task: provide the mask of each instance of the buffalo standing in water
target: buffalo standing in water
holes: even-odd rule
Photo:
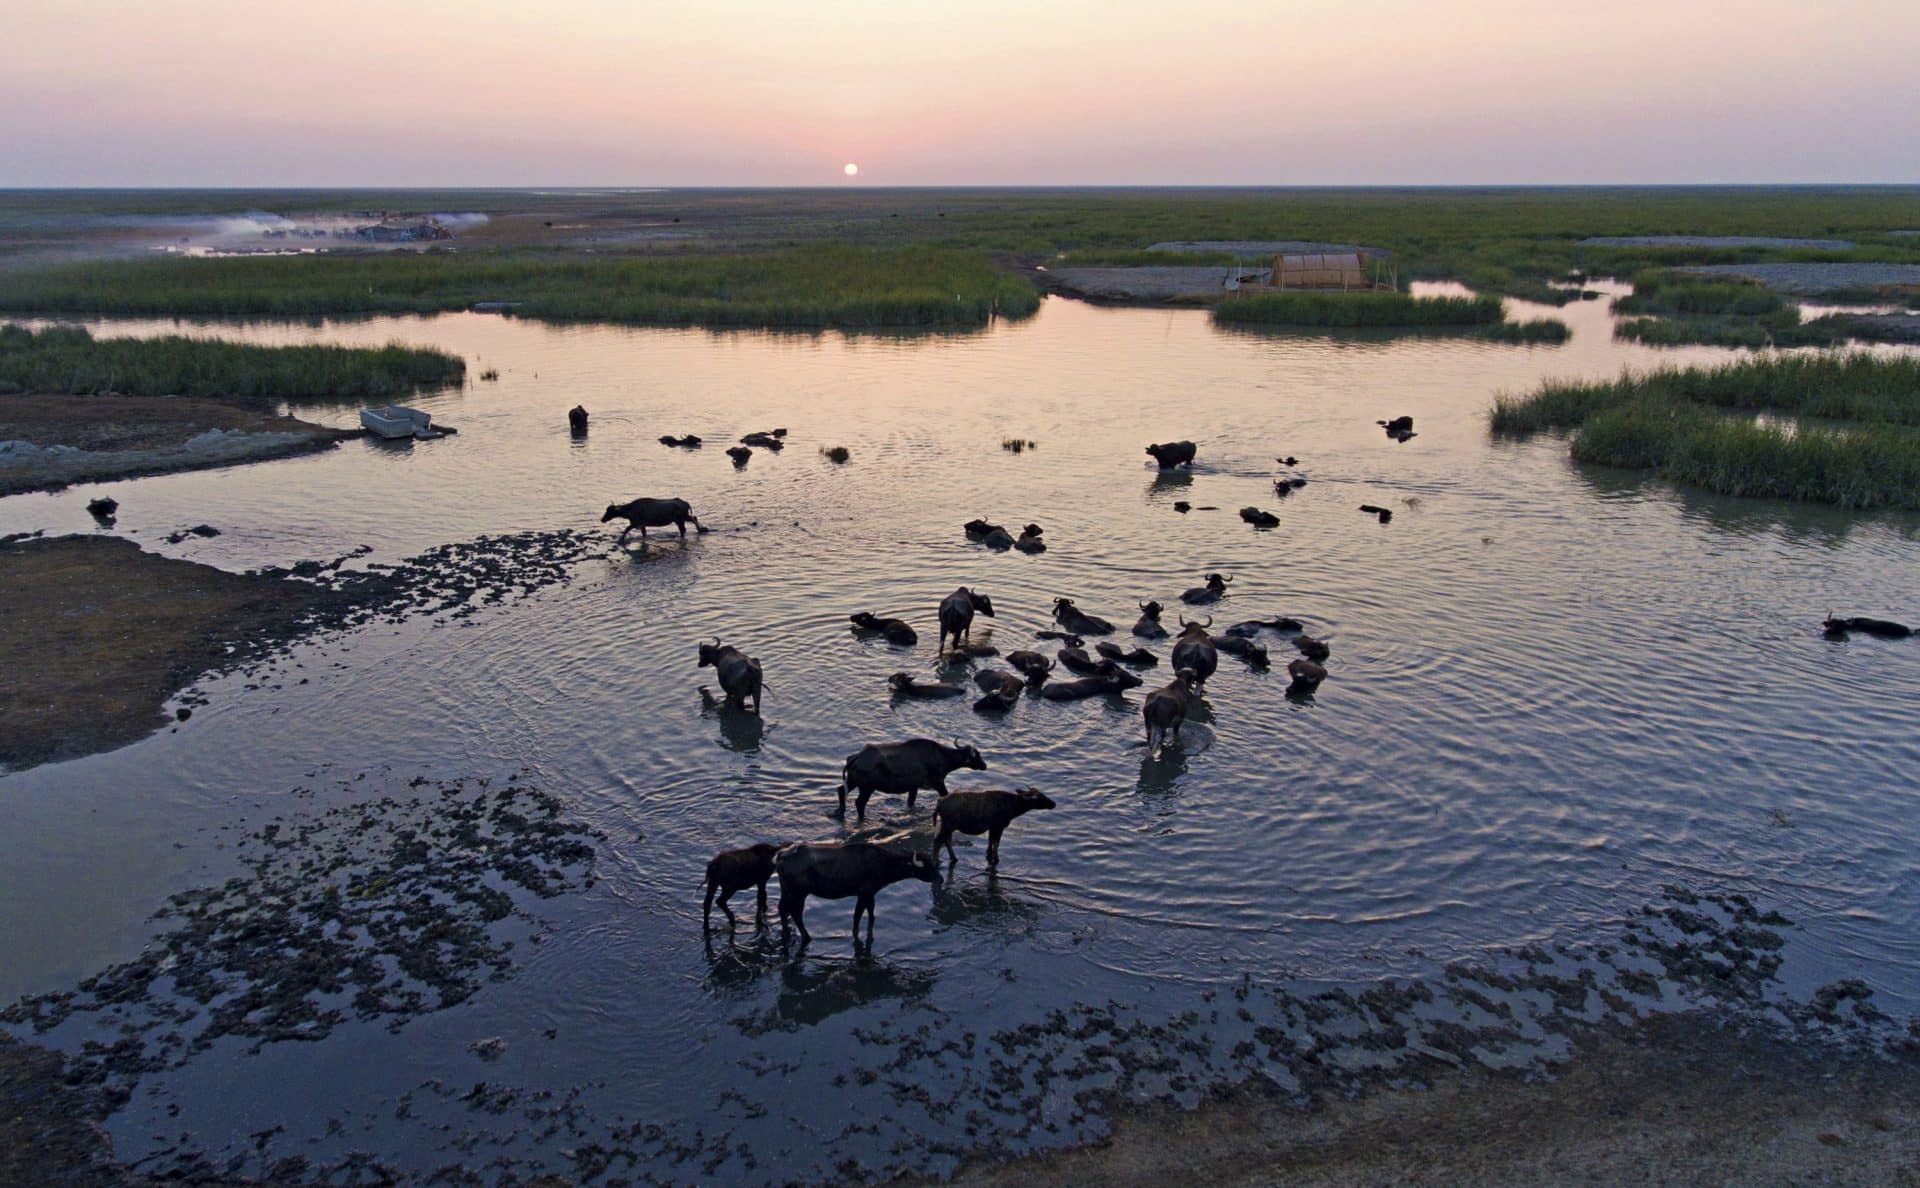
[[[1181,619],[1182,632],[1175,642],[1169,661],[1177,671],[1184,669],[1193,672],[1195,687],[1203,686],[1218,668],[1218,653],[1208,629],[1210,623],[1189,622]]]
[[[738,922],[727,903],[731,896],[750,887],[758,887],[757,914],[764,915],[767,908],[766,884],[774,875],[774,859],[779,847],[770,843],[760,843],[743,848],[721,852],[710,861],[706,873],[703,919],[706,927],[711,928],[710,916],[718,893],[718,904],[726,916],[730,929]]]
[[[951,839],[955,832],[976,836],[985,833],[989,839],[986,858],[988,867],[997,867],[1001,835],[1011,822],[1029,811],[1054,809],[1056,803],[1033,787],[1017,791],[989,790],[952,793],[941,798],[936,808],[935,819],[939,829],[934,848],[935,858],[943,845],[948,851],[950,866],[958,862]]]
[[[584,406],[577,405],[568,412],[570,431],[573,436],[584,436],[588,430],[589,415]]]
[[[894,743],[868,745],[845,760],[839,796],[840,813],[844,814],[848,792],[857,792],[856,811],[861,818],[873,792],[908,796],[907,808],[911,811],[919,789],[928,788],[944,796],[946,776],[959,769],[986,770],[986,763],[976,747],[957,743],[950,747],[933,740],[921,738]]]
[[[1197,452],[1195,444],[1191,440],[1166,443],[1152,444],[1145,447],[1145,452],[1154,457],[1160,469],[1168,470],[1183,466],[1191,467]]]
[[[812,940],[803,918],[806,899],[810,896],[828,899],[857,898],[853,924],[856,944],[861,914],[867,917],[869,942],[872,936],[875,895],[886,886],[909,878],[933,884],[939,877],[936,855],[918,851],[902,852],[864,841],[796,843],[780,849],[774,863],[780,886],[779,912],[783,937],[787,936],[789,920],[800,932],[803,943]]]
[[[1181,594],[1182,601],[1188,604],[1196,605],[1217,602],[1227,594],[1227,584],[1235,579],[1216,573],[1206,575],[1205,586],[1190,588]]]
[[[664,527],[670,524],[677,526],[680,537],[685,538],[687,523],[691,522],[699,532],[707,531],[690,511],[690,506],[685,499],[641,497],[624,504],[608,505],[603,514],[602,523],[618,518],[628,519],[628,525],[619,538],[622,543],[636,526],[641,529],[644,541],[649,527]]]
[[[1167,638],[1168,633],[1159,620],[1164,609],[1162,605],[1155,600],[1138,604],[1142,613],[1132,630],[1132,634],[1139,637],[1153,639]]]
[[[1189,714],[1197,683],[1196,673],[1190,668],[1180,668],[1173,682],[1149,695],[1143,706],[1143,719],[1149,752],[1157,756],[1171,734],[1172,741],[1178,742],[1180,728]]]
[[[712,644],[700,645],[698,655],[698,667],[714,667],[728,707],[738,710],[745,708],[745,702],[751,697],[754,714],[759,714],[764,682],[760,663],[734,647],[721,645],[717,636]]]
[[[985,594],[962,587],[941,601],[938,608],[940,631],[938,650],[945,650],[947,636],[951,636],[956,647],[964,635],[970,639],[970,627],[976,612],[989,617],[996,617],[991,601]]]

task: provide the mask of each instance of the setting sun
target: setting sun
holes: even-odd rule
[[[856,163],[848,162],[844,167],[843,172],[848,177],[854,177],[858,175],[859,171],[859,167]]]

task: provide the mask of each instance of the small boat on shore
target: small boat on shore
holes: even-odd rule
[[[434,427],[430,414],[420,410],[402,406],[393,405],[380,408],[361,410],[360,417],[361,425],[375,435],[384,439],[413,438],[427,440],[443,436],[452,431]]]

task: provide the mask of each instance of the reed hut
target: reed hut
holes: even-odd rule
[[[1373,287],[1363,256],[1357,252],[1334,253],[1284,253],[1273,256],[1271,285],[1281,289],[1369,289]]]

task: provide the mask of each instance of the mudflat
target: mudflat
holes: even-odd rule
[[[278,458],[324,449],[364,431],[335,429],[235,403],[190,397],[46,394],[0,394],[0,495],[59,488],[73,483],[103,481]]]

